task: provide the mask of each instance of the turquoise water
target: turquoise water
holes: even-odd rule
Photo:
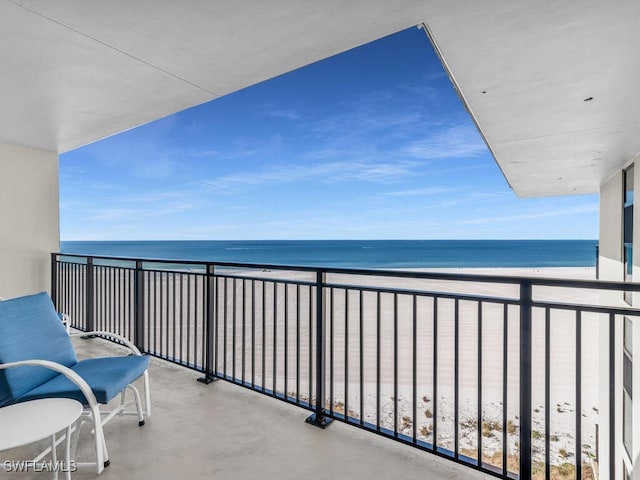
[[[597,240],[354,240],[282,241],[61,241],[61,253],[180,260],[192,260],[302,266],[358,268],[415,268],[438,267],[530,267],[595,266]]]

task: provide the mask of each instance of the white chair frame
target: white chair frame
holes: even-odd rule
[[[41,366],[57,372],[65,376],[77,386],[86,398],[88,404],[85,408],[80,420],[74,429],[74,438],[72,438],[72,459],[74,459],[81,427],[86,423],[92,423],[94,432],[95,462],[76,462],[77,468],[93,470],[96,474],[100,474],[109,463],[109,458],[103,431],[103,426],[115,416],[134,415],[138,417],[139,425],[143,425],[146,418],[150,418],[151,412],[151,407],[148,370],[143,373],[144,389],[144,409],[139,391],[134,385],[130,384],[122,391],[119,405],[113,411],[100,411],[99,405],[91,388],[82,377],[68,367],[52,361],[32,359],[15,362],[0,364],[0,370],[21,366]],[[75,337],[97,336],[117,340],[130,349],[134,355],[142,355],[138,348],[129,340],[119,335],[104,331],[93,331],[74,334],[69,335]],[[39,461],[52,450],[50,446],[35,458],[35,462]],[[125,401],[125,394],[128,389],[133,393],[133,400]],[[126,410],[131,403],[135,403],[135,410]],[[58,442],[64,441],[63,435]]]

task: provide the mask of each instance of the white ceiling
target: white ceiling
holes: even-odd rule
[[[181,0],[0,0],[0,141],[64,152],[124,130],[202,103],[419,23],[427,11],[422,0],[322,0]]]
[[[437,44],[499,165],[513,189],[522,197],[598,192],[600,184],[640,151],[640,1],[622,1],[564,0],[556,2],[506,2],[488,1],[466,2],[463,8],[452,9],[443,4],[427,22]]]
[[[596,192],[603,181],[640,150],[640,27],[640,1],[563,0],[559,2],[507,2],[496,0],[320,0],[108,0],[0,0],[0,142],[63,152],[215,98],[398,31],[425,22],[464,99],[508,181],[520,196],[532,196]]]

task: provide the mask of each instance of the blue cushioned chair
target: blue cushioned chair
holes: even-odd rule
[[[82,336],[95,335],[118,340],[130,349],[134,355],[118,357],[95,358],[78,361],[69,335],[47,293],[38,294],[0,301],[0,407],[12,404],[41,398],[62,397],[78,400],[85,405],[84,422],[92,422],[95,434],[96,463],[78,465],[93,467],[98,475],[109,462],[102,426],[115,415],[136,415],[141,426],[150,415],[150,402],[148,372],[148,359],[128,340],[112,333],[100,331],[78,333]],[[120,393],[119,406],[110,412],[100,412],[99,404],[107,404]],[[139,391],[131,384],[142,376],[144,380],[144,409]],[[125,393],[129,389],[135,398],[130,402],[125,402]],[[74,441],[74,449],[81,426],[82,422],[78,425]],[[126,410],[131,403],[135,403],[136,411]]]

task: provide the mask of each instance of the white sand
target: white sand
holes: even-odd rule
[[[351,415],[375,424],[377,420],[377,296],[371,292],[363,294],[363,411],[360,411],[360,296],[355,290],[349,292],[348,349],[345,340],[345,290],[335,288],[332,301],[327,294],[326,305],[333,315],[333,336],[329,316],[327,322],[327,336],[333,339],[333,354],[328,347],[327,360],[333,355],[333,383],[327,385],[328,405],[332,394],[334,409],[344,412],[345,402]],[[397,309],[398,430],[408,435],[413,435],[413,301],[410,295],[398,295],[395,307],[393,293],[380,295],[381,350],[380,381],[380,422],[383,427],[394,430],[394,309]],[[554,463],[566,461],[559,456],[560,449],[575,453],[575,313],[553,310],[551,325],[551,401],[548,409],[551,416],[552,456]],[[483,308],[482,355],[482,416],[488,427],[483,439],[483,453],[490,454],[502,450],[502,434],[495,429],[502,424],[503,348],[503,308],[501,304],[486,303]],[[474,301],[459,301],[459,446],[473,457],[477,442],[477,393],[478,303]],[[433,378],[433,328],[434,300],[428,296],[416,299],[417,348],[416,434],[419,439],[432,442],[434,403]],[[438,299],[438,364],[437,425],[439,446],[453,448],[454,418],[454,300]],[[518,285],[383,277],[331,275],[325,280],[330,284],[376,286],[510,298],[518,298]],[[598,406],[597,386],[598,342],[589,332],[596,331],[597,316],[583,315],[582,360],[582,443],[594,452]],[[543,459],[545,409],[544,400],[544,312],[538,308],[534,311],[533,394],[534,449],[539,459]],[[508,391],[507,418],[514,425],[518,425],[519,325],[518,307],[512,305],[507,313],[509,326],[507,379]],[[493,275],[595,279],[595,268],[482,269],[439,269],[430,271]],[[288,303],[294,307],[288,310],[287,391],[294,396],[297,377],[295,360],[296,350],[296,290],[292,285],[288,290]],[[308,295],[303,287],[299,300],[301,305],[300,396],[308,399]],[[576,303],[598,303],[598,293],[538,286],[534,291],[534,299]],[[277,299],[277,391],[284,391],[284,287],[279,285]],[[265,363],[265,385],[272,388],[273,346],[273,288],[268,283],[265,295],[267,316]],[[258,376],[261,382],[261,324],[256,332],[256,357]],[[227,368],[230,374],[232,333],[229,319],[228,329]],[[251,272],[264,279],[282,278],[282,272]],[[517,440],[517,430],[509,435],[509,451],[514,453]],[[240,376],[242,358],[239,351],[236,355],[236,376]],[[294,278],[313,280],[308,274],[292,273]],[[345,384],[345,356],[348,356],[348,382]],[[248,378],[251,364],[250,355],[245,358]],[[260,292],[257,299],[258,319],[261,315]],[[241,284],[237,283],[237,299],[242,298]],[[246,345],[250,345],[252,335],[249,331],[245,336]],[[240,335],[242,319],[236,326],[236,336]],[[228,314],[233,306],[227,302]],[[332,374],[327,367],[327,379]],[[346,386],[350,394],[345,399]]]
[[[437,302],[438,328],[437,399],[433,389],[434,301],[432,297],[418,297],[416,301],[417,389],[413,398],[413,296],[399,293],[395,306],[393,293],[381,293],[379,310],[375,291],[362,293],[362,333],[360,329],[360,294],[352,289],[348,295],[348,337],[345,333],[345,289],[333,289],[333,304],[328,293],[325,298],[328,338],[333,338],[333,384],[327,383],[327,406],[332,400],[334,410],[343,411],[346,403],[351,416],[376,424],[377,418],[377,320],[380,316],[380,423],[385,428],[394,429],[394,313],[397,309],[397,347],[398,431],[411,436],[415,427],[417,439],[433,442],[434,402],[437,406],[438,445],[452,450],[454,427],[454,322],[455,300],[439,298]],[[227,301],[223,300],[223,280],[218,285],[218,372],[223,370],[224,310],[226,305],[227,326],[226,373],[232,375],[234,337],[235,341],[235,376],[250,382],[255,362],[255,382],[273,389],[274,333],[276,338],[276,390],[284,393],[286,352],[286,392],[295,397],[297,381],[301,399],[313,398],[315,392],[309,390],[309,328],[316,329],[312,303],[310,308],[310,287],[278,284],[276,296],[272,281],[279,279],[314,281],[312,273],[265,271],[229,271],[233,275],[248,275],[261,279],[253,283],[236,280],[234,309],[232,280],[227,281]],[[559,451],[575,452],[575,313],[553,310],[551,321],[551,402],[547,407],[551,416],[552,456],[554,463],[563,462]],[[503,332],[503,304],[485,303],[482,309],[482,420],[487,424],[482,446],[485,456],[502,450]],[[164,291],[169,303],[151,296],[149,307],[151,318],[157,313],[159,327],[151,336],[151,347],[163,345],[163,354],[177,355],[182,344],[184,357],[189,344],[189,362],[201,363],[204,312],[200,308],[194,309],[195,295],[187,295],[184,282],[178,285],[177,292],[184,288],[183,303],[174,306],[173,278],[157,275],[157,292]],[[477,441],[478,302],[459,300],[459,440],[461,450],[474,457]],[[507,298],[518,298],[518,285],[385,277],[382,270],[380,276],[327,275],[326,281],[331,284],[356,285]],[[597,367],[599,358],[597,338],[589,333],[597,330],[598,317],[584,314],[583,318],[582,359],[582,443],[594,452],[598,405]],[[534,449],[539,459],[543,458],[545,409],[544,400],[544,311],[536,309],[533,316],[533,395]],[[517,306],[509,306],[508,313],[507,419],[514,425],[518,425],[519,315]],[[472,274],[595,279],[595,268],[481,268],[475,269],[432,269],[428,271]],[[534,299],[576,303],[598,303],[598,293],[537,286],[534,290]],[[516,451],[517,431],[510,431],[508,452]],[[175,347],[171,336],[167,339],[166,332],[175,328],[180,331]],[[202,299],[204,284],[201,277],[197,283],[198,297]],[[184,317],[182,330],[174,322],[180,311]],[[255,296],[255,336],[252,332],[252,311]],[[362,379],[360,375],[360,339],[362,335]],[[296,364],[298,334],[301,340],[299,348],[300,364]],[[348,382],[345,382],[345,357],[348,361]],[[417,411],[415,426],[412,418],[414,401]],[[361,380],[364,392],[361,411],[360,384]],[[255,361],[251,356],[252,345],[255,350]],[[192,340],[188,343],[187,324]],[[327,366],[327,381],[331,373]]]

